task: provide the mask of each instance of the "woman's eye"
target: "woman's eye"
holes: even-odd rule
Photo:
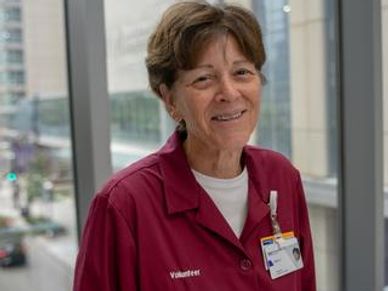
[[[236,75],[240,75],[242,76],[246,75],[251,74],[251,71],[247,69],[240,69],[236,71]]]
[[[211,77],[209,76],[201,76],[197,78],[196,78],[193,83],[198,83],[207,81],[211,79]]]

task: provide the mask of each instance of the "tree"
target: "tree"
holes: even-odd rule
[[[29,168],[27,176],[27,201],[26,210],[27,217],[29,214],[29,209],[32,202],[37,198],[41,198],[44,193],[44,183],[48,178],[49,168],[50,162],[49,164],[49,159],[42,151],[37,151],[36,156],[30,161]]]

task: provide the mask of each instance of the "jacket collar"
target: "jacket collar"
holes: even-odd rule
[[[194,177],[186,158],[182,144],[182,139],[177,131],[168,139],[168,140],[159,152],[161,172],[163,179],[164,191],[166,199],[167,209],[168,213],[171,214],[188,210],[194,209],[199,207],[200,200],[200,194],[201,188]]]
[[[166,143],[159,152],[161,172],[164,181],[164,190],[166,198],[167,210],[169,214],[180,212],[197,208],[200,206],[200,194],[203,190],[196,180],[188,163],[182,144],[182,138],[178,132],[174,132],[170,137]],[[261,169],[259,169],[260,160],[252,155],[252,147],[246,146],[243,151],[243,158],[248,169],[249,178],[252,183],[250,183],[255,189],[255,197],[250,197],[250,207],[252,203],[257,207],[264,209],[268,200],[267,195],[260,190],[265,188],[262,184],[264,179],[260,178],[261,174]],[[259,219],[259,217],[252,217],[253,221]]]

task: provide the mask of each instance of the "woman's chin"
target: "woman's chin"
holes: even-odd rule
[[[248,143],[249,139],[249,135],[238,135],[234,134],[217,139],[217,141],[215,144],[220,150],[235,151],[239,151]]]

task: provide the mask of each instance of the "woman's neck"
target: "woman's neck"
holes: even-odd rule
[[[238,176],[242,172],[241,161],[242,149],[233,150],[219,149],[209,148],[208,146],[190,142],[186,140],[183,145],[190,167],[199,172],[206,175],[219,178],[232,178]]]

